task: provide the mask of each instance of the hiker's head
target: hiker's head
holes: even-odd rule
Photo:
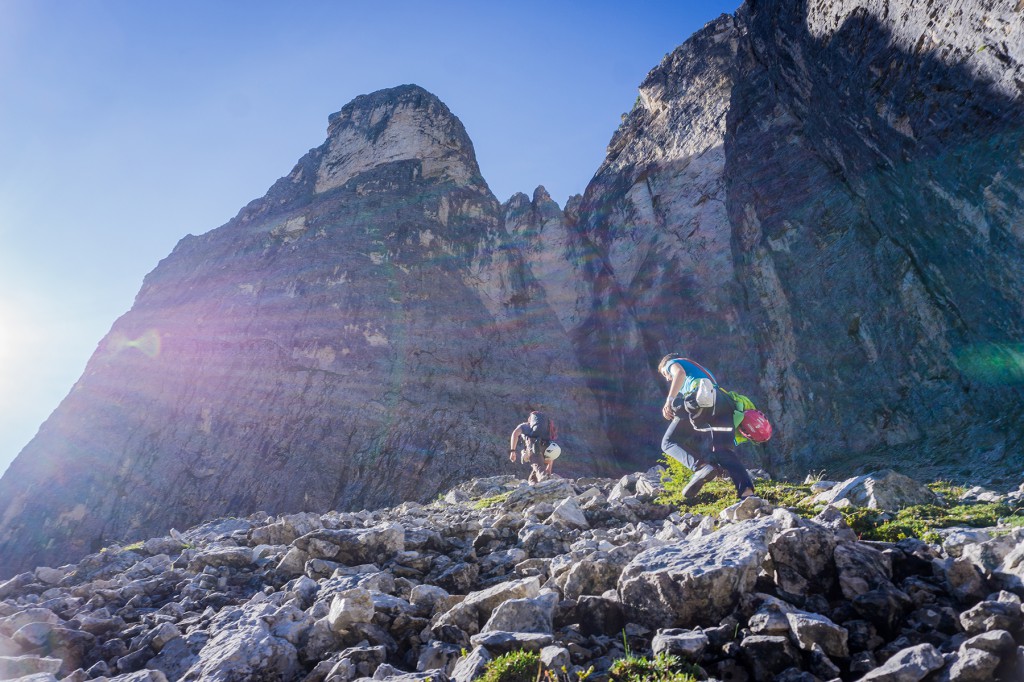
[[[668,369],[668,365],[672,360],[681,358],[683,356],[678,353],[669,353],[662,358],[658,366],[658,372],[667,380],[671,379]]]

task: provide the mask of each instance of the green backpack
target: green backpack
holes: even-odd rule
[[[744,417],[744,413],[748,410],[755,410],[757,406],[746,396],[734,391],[725,391],[733,400],[735,404],[735,408],[733,417],[735,433],[735,441],[737,445],[747,442],[753,442],[744,436],[739,432],[738,428]]]

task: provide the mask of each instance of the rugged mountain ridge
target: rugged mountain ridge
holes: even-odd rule
[[[710,366],[724,385],[747,392],[775,421],[776,437],[746,458],[779,474],[826,469],[843,472],[894,464],[921,475],[1000,481],[1024,464],[1019,423],[1024,413],[1017,345],[1024,331],[1024,233],[1022,21],[1013,1],[781,2],[761,0],[708,24],[650,72],[587,191],[561,211],[542,188],[499,205],[484,183],[463,126],[435,96],[411,85],[359,97],[330,119],[328,139],[225,227],[185,240],[147,277],[133,309],[115,324],[71,393],[0,482],[0,572],[73,557],[112,539],[226,513],[354,508],[406,499],[425,500],[463,476],[502,471],[506,434],[532,406],[562,417],[566,472],[601,472],[654,459],[663,424],[655,409],[663,387],[652,367],[663,353],[679,349]]]
[[[597,410],[557,317],[505,231],[500,207],[480,175],[471,144],[460,121],[434,96],[414,85],[359,97],[330,119],[328,141],[305,156],[289,174],[222,228],[186,239],[147,277],[131,311],[115,323],[71,393],[0,482],[4,504],[0,554],[3,570],[45,557],[51,561],[96,549],[110,539],[168,523],[185,525],[210,514],[240,513],[264,506],[294,510],[362,507],[403,499],[428,500],[462,477],[510,467],[504,442],[532,407],[575,417],[559,437],[568,453],[562,471],[609,471],[611,450],[596,419]],[[24,534],[43,534],[49,541],[26,553],[17,548]]]

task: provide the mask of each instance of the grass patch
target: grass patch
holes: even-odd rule
[[[483,675],[477,679],[481,682],[536,682],[540,668],[540,657],[538,653],[524,651],[520,650],[511,652],[494,658],[486,664]]]
[[[955,503],[967,490],[965,487],[956,485],[949,481],[934,481],[925,485],[933,492],[945,503]]]
[[[612,682],[694,682],[698,679],[695,667],[684,663],[676,656],[669,654],[662,653],[651,659],[642,656],[630,655],[614,661],[609,671],[609,677]]]
[[[962,526],[976,528],[997,527],[1024,527],[1024,512],[1000,503],[963,503],[958,500],[967,489],[945,481],[936,481],[926,485],[940,497],[936,504],[909,506],[895,513],[859,507],[840,508],[847,523],[861,539],[894,542],[909,538],[916,538],[932,543],[940,543],[939,529]],[[717,479],[706,484],[691,502],[683,500],[682,490],[694,473],[671,457],[663,456],[661,462],[666,468],[662,475],[664,490],[658,501],[695,514],[714,516],[738,500],[730,480]],[[797,484],[780,481],[755,481],[755,493],[775,506],[789,508],[805,518],[813,518],[822,507],[806,503],[812,495],[811,484]]]
[[[698,495],[688,502],[682,498],[682,490],[693,475],[692,471],[671,457],[664,456],[660,462],[665,468],[660,479],[665,489],[657,501],[662,504],[674,506],[681,510],[697,514],[717,516],[720,512],[738,501],[734,486],[728,477],[716,479],[704,485]],[[779,481],[759,480],[755,482],[755,492],[758,496],[776,506],[794,508],[802,515],[810,517],[816,513],[811,507],[801,504],[811,493],[811,484],[796,484]]]
[[[976,528],[995,527],[1008,517],[1019,519],[1018,523],[1024,526],[1024,518],[1011,516],[1014,510],[1004,504],[980,503],[976,504],[936,505],[916,505],[904,508],[894,514],[872,509],[851,507],[842,511],[847,523],[862,539],[895,542],[909,538],[916,538],[932,543],[942,542],[937,529],[963,526]]]
[[[1020,527],[1024,527],[1024,516],[1019,515],[1019,509],[1015,514],[1000,520],[1001,521],[1000,525],[1006,527],[1015,528]]]
[[[473,508],[479,510],[486,509],[500,504],[506,500],[513,491],[512,490],[489,497],[481,498],[481,499],[473,503]]]
[[[802,516],[811,517],[817,514],[815,507],[805,502],[813,495],[810,484],[795,484],[782,481],[760,480],[755,482],[755,491],[758,496],[776,506],[794,509]]]
[[[658,503],[676,507],[681,510],[704,515],[715,515],[734,502],[735,492],[730,482],[717,479],[705,484],[698,495],[691,501],[686,501],[682,495],[682,491],[695,473],[673,458],[663,454],[660,462],[665,468],[661,475],[663,491],[656,500]]]

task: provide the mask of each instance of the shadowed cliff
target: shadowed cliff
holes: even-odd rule
[[[605,378],[592,386],[601,400],[610,439],[623,449],[641,433],[656,443],[663,425],[653,409],[663,390],[653,368],[663,353],[680,350],[710,367],[724,384],[749,393],[774,419],[777,434],[766,448],[747,452],[748,463],[803,475],[809,468],[848,472],[892,464],[909,473],[965,477],[969,471],[997,481],[1024,464],[1018,428],[1024,405],[1021,367],[1024,188],[1021,23],[1011,2],[899,3],[842,2],[822,3],[748,2],[738,13],[712,22],[662,62],[641,85],[637,103],[609,144],[609,154],[578,208],[580,227],[601,256],[591,271],[595,287],[589,315],[575,334],[581,360]]]

